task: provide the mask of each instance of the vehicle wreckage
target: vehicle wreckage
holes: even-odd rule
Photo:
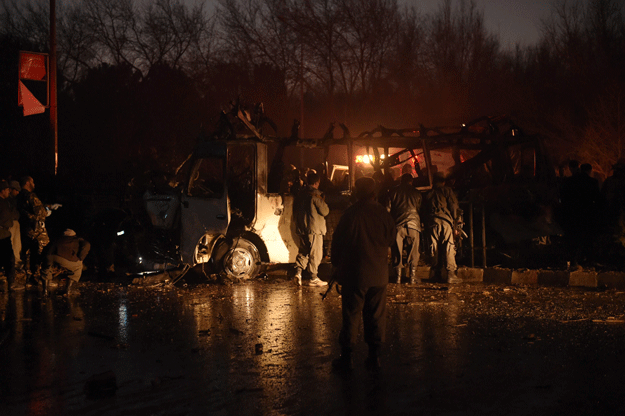
[[[372,175],[378,178],[381,187],[390,186],[402,166],[410,163],[416,173],[414,184],[421,192],[430,189],[435,172],[443,172],[458,195],[467,219],[459,226],[466,238],[458,254],[459,264],[475,266],[477,254],[481,254],[478,266],[487,266],[487,253],[522,242],[544,240],[562,231],[553,218],[553,208],[557,203],[555,173],[539,136],[526,134],[507,117],[484,117],[460,126],[449,127],[390,129],[381,126],[353,137],[345,125],[340,124],[343,134],[334,138],[334,122],[323,137],[318,139],[299,138],[297,121],[289,137],[265,134],[267,127],[276,127],[264,114],[261,104],[249,112],[234,104],[230,111],[222,113],[216,129],[210,134],[203,134],[184,163],[173,174],[153,173],[132,181],[126,207],[110,217],[115,233],[109,248],[116,272],[134,276],[176,271],[179,278],[190,268],[200,264],[210,265],[216,274],[233,280],[255,278],[267,264],[293,263],[297,254],[295,226],[292,220],[293,196],[281,190],[285,172],[284,150],[294,146],[319,157],[332,178],[332,190],[326,190],[326,200],[330,207],[326,245],[330,244],[333,230],[343,210],[348,206],[355,181],[360,175]]]

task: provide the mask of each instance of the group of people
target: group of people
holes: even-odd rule
[[[430,278],[444,278],[449,283],[459,283],[456,273],[455,248],[456,227],[462,215],[457,198],[453,190],[445,184],[445,177],[440,173],[435,174],[432,189],[424,195],[414,186],[413,167],[409,164],[405,164],[397,184],[390,186],[372,177],[376,188],[377,199],[390,213],[396,224],[396,237],[392,247],[393,277],[395,282],[400,284],[405,273],[412,284],[420,283],[417,273],[420,256],[420,248],[421,234],[424,233],[430,264]],[[308,285],[321,286],[328,284],[317,277],[319,266],[324,256],[323,240],[327,230],[325,218],[331,210],[325,200],[324,183],[325,174],[309,169],[304,181],[300,181],[298,172],[296,179],[290,178],[288,188],[294,196],[293,215],[299,242],[299,250],[295,264],[295,278],[298,284],[302,285],[302,272],[307,271],[311,277]]]
[[[455,258],[456,253],[455,240],[456,227],[462,215],[456,195],[450,187],[446,186],[445,178],[439,171],[434,175],[432,189],[423,195],[415,188],[411,165],[405,164],[398,185],[392,187],[383,195],[379,197],[393,218],[397,228],[396,240],[392,248],[393,265],[395,282],[400,284],[406,267],[411,284],[421,282],[417,275],[417,268],[420,258],[420,246],[421,234],[424,233],[425,241],[427,246],[426,251],[430,258],[430,277],[446,278],[449,283],[456,283],[460,281],[455,273],[457,268]],[[406,260],[402,256],[405,248],[407,253]],[[443,267],[446,271],[446,277],[442,272]]]
[[[364,365],[373,371],[380,367],[380,351],[385,338],[386,316],[386,293],[389,280],[389,248],[392,254],[395,283],[401,283],[403,269],[407,266],[411,283],[418,283],[416,270],[419,260],[420,232],[426,231],[434,272],[444,264],[447,270],[447,282],[457,283],[454,238],[454,224],[461,214],[456,196],[452,190],[446,186],[444,176],[436,174],[432,189],[423,196],[413,185],[413,174],[405,170],[398,184],[385,191],[380,188],[380,184],[370,177],[361,177],[355,181],[354,197],[356,201],[345,210],[333,232],[331,246],[331,262],[334,269],[334,280],[341,286],[342,314],[343,323],[339,338],[341,356],[332,362],[336,370],[348,370],[352,368],[352,353],[357,340],[361,315],[364,325],[364,337],[370,351]],[[306,269],[311,277],[308,285],[327,287],[328,283],[318,278],[318,268],[324,254],[323,239],[327,230],[325,220],[330,211],[320,187],[323,178],[315,171],[309,171],[306,177],[306,185],[301,187],[295,195],[293,207],[296,228],[299,239],[299,250],[295,264],[295,277],[297,284],[302,285],[302,274]],[[406,247],[407,259],[403,260],[404,247]]]
[[[606,178],[602,185],[592,174],[592,166],[588,163],[581,163],[576,160],[570,160],[568,164],[570,175],[563,178],[560,183],[560,212],[559,219],[564,232],[566,246],[567,260],[572,268],[576,268],[594,264],[605,261],[614,261],[614,258],[622,258],[625,246],[625,159],[620,159],[612,168],[612,175]],[[620,247],[620,252],[613,252]]]
[[[80,279],[83,267],[83,261],[90,249],[90,245],[85,239],[78,237],[74,231],[69,229],[51,243],[45,223],[48,216],[62,205],[58,204],[44,205],[34,192],[35,184],[33,177],[25,176],[19,182],[15,180],[0,180],[0,266],[4,271],[5,283],[10,291],[24,290],[27,285],[40,285],[46,293],[54,276],[53,264],[57,264],[69,273],[68,293],[75,293],[76,283]]]

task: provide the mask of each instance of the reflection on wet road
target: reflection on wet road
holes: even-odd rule
[[[340,298],[334,291],[322,302],[319,288],[297,287],[279,277],[229,286],[157,287],[149,288],[90,283],[83,284],[80,296],[73,298],[57,295],[44,299],[36,292],[0,293],[1,347],[0,414],[51,415],[189,415],[220,414],[286,415],[303,414],[548,414],[565,409],[567,414],[616,414],[624,409],[620,395],[625,329],[622,292],[590,293],[559,289],[507,289],[467,285],[452,287],[430,284],[415,286],[389,286],[389,321],[381,374],[369,374],[362,366],[367,347],[361,342],[355,354],[355,371],[350,375],[332,373],[330,362],[339,352],[337,341],[340,324]]]

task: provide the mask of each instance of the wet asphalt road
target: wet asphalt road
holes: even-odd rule
[[[389,286],[389,319],[382,371],[376,375],[365,370],[366,344],[360,343],[355,355],[355,370],[349,375],[333,373],[330,361],[338,355],[337,339],[340,326],[340,297],[334,291],[322,302],[321,288],[298,287],[281,276],[227,286],[201,283],[161,287],[147,287],[84,282],[79,297],[63,297],[59,291],[45,299],[36,291],[0,295],[2,330],[0,349],[0,415],[532,415],[625,415],[624,385],[625,373],[625,292],[592,291],[561,288],[431,284]]]

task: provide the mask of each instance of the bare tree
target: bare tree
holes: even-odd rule
[[[347,48],[345,52],[347,62],[351,64],[351,72],[348,77],[343,77],[343,86],[346,93],[354,93],[354,86],[363,93],[370,93],[372,85],[388,74],[387,62],[395,52],[397,38],[395,33],[401,22],[396,0],[342,0],[340,12],[345,16],[344,26],[342,32]]]
[[[623,106],[623,92],[625,88],[625,75],[622,69],[625,53],[622,46],[625,41],[625,4],[618,0],[593,0],[588,2],[564,1],[557,3],[550,18],[543,25],[543,43],[554,75],[550,79],[542,78],[542,85],[554,90],[551,108],[543,114],[544,124],[553,135],[555,140],[561,140],[567,147],[567,156],[586,159],[605,175],[618,156],[623,154],[623,134],[622,125],[625,114]],[[551,87],[546,83],[553,80]]]
[[[197,46],[201,40],[208,40],[203,37],[207,24],[202,5],[196,6],[190,11],[181,2],[174,0],[157,0],[153,2],[145,3],[138,25],[133,28],[137,53],[150,65],[157,63],[166,63],[173,67],[177,67],[182,63],[192,47]]]
[[[1,0],[0,29],[0,33],[7,35],[12,35],[23,39],[30,44],[39,46],[41,52],[48,49],[49,42],[49,2],[45,1],[33,1]]]
[[[625,156],[625,85],[620,85],[609,89],[597,99],[596,104],[590,108],[588,121],[582,134],[583,138],[578,147],[576,152],[582,159],[594,164],[595,170],[605,177],[609,176],[612,167],[620,157]]]
[[[472,100],[470,95],[473,91],[472,86],[482,84],[498,66],[499,50],[499,43],[493,35],[488,33],[484,26],[483,13],[478,11],[474,0],[459,0],[456,8],[452,8],[452,0],[444,0],[439,9],[431,18],[426,51],[426,60],[429,71],[430,84],[437,87],[436,93],[442,98],[440,105],[446,106],[450,114],[460,115],[464,118],[475,116],[471,111]]]
[[[303,78],[301,54],[302,37],[296,12],[297,8],[297,1],[287,0],[220,0],[220,6],[218,10],[218,17],[223,29],[222,48],[222,58],[227,61],[236,62],[251,69],[254,64],[268,63],[278,69],[285,74],[291,97],[295,94],[297,85],[302,82]]]
[[[133,44],[133,31],[137,30],[138,21],[132,0],[83,0],[80,5],[84,10],[87,23],[92,31],[97,61],[118,65],[124,63],[140,71],[141,66],[137,54]]]

